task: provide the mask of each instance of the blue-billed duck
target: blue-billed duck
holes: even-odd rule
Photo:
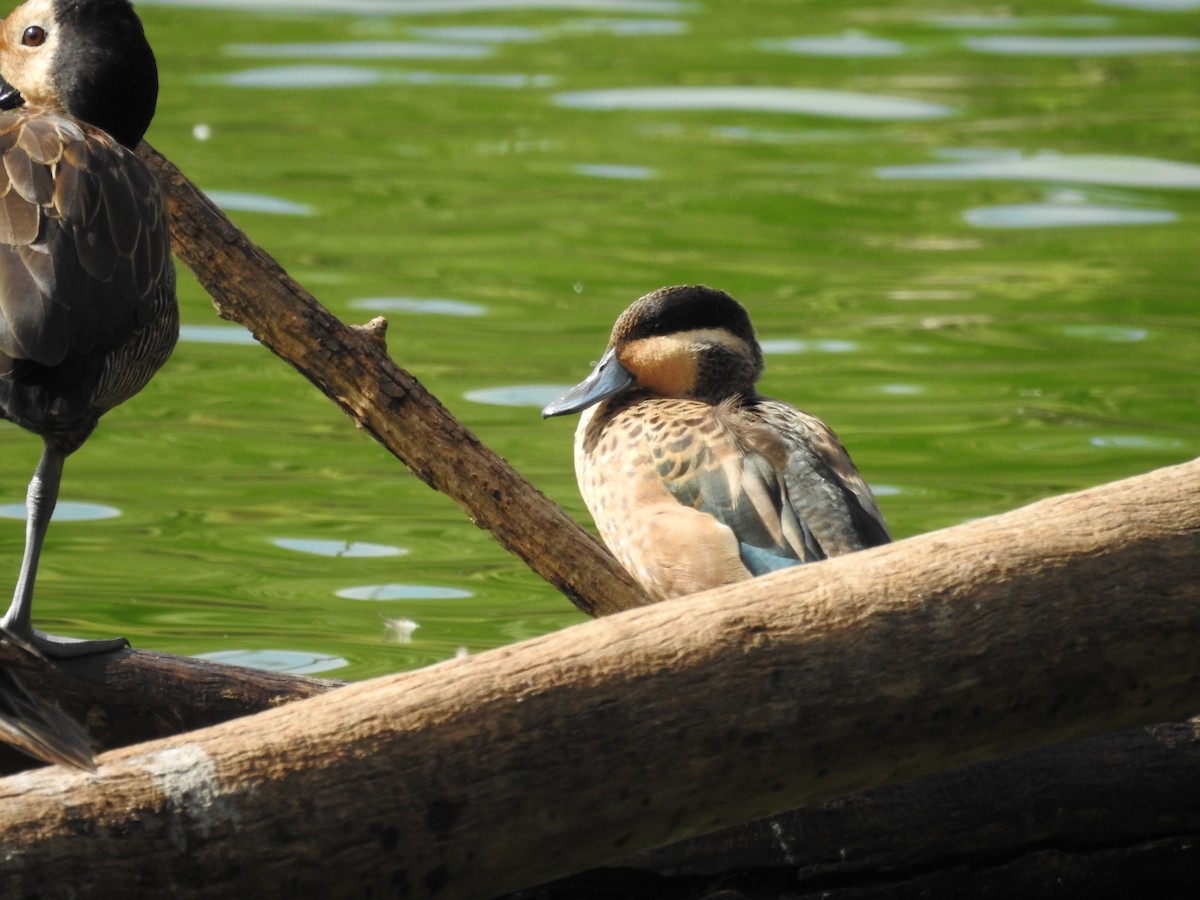
[[[164,199],[153,173],[132,153],[152,120],[157,98],[157,68],[141,24],[127,0],[29,0],[0,22],[0,273],[0,416],[42,437],[45,448],[29,486],[25,551],[13,601],[0,624],[17,638],[49,656],[75,656],[125,646],[125,639],[81,641],[42,634],[31,625],[31,605],[40,550],[57,498],[64,460],[88,438],[101,415],[138,392],[168,357],[178,337],[178,311]]]
[[[575,465],[580,491],[608,548],[653,598],[661,600],[743,580],[775,570],[886,543],[891,539],[870,489],[832,430],[819,420],[783,402],[760,395],[754,387],[763,369],[763,355],[746,310],[728,294],[703,286],[673,286],[647,294],[624,311],[616,321],[606,351],[588,378],[542,410],[545,417],[584,411],[575,434]]]

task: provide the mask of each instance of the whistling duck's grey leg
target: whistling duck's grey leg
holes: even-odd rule
[[[27,512],[25,552],[12,603],[0,625],[47,656],[61,658],[76,657],[128,647],[127,639],[86,640],[49,635],[34,629],[31,620],[33,594],[38,562],[47,529],[55,508],[66,454],[48,442],[29,485],[26,504]]]

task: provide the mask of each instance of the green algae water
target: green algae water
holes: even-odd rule
[[[901,538],[1196,457],[1200,438],[1200,2],[1044,2],[1033,16],[997,14],[994,4],[682,2],[672,0],[229,2],[138,2],[160,62],[161,99],[149,138],[336,315],[352,323],[386,315],[390,352],[492,448],[590,527],[571,469],[572,420],[541,421],[539,406],[590,370],[618,311],[662,284],[702,282],[727,290],[748,305],[768,354],[763,389],[827,420],[877,491],[892,532]],[[185,333],[173,358],[143,393],[110,414],[68,465],[37,584],[36,623],[59,634],[129,637],[137,647],[358,679],[480,651],[581,622],[582,615],[359,430],[291,368],[215,313],[185,269],[179,283]],[[0,424],[0,559],[11,586],[23,546],[21,502],[40,448],[37,438]]]

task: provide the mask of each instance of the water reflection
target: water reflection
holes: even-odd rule
[[[1090,324],[1086,325],[1070,325],[1062,327],[1061,332],[1069,337],[1119,343],[1143,341],[1149,336],[1149,331],[1145,329],[1126,326],[1099,324]]]
[[[120,517],[123,513],[115,507],[93,503],[59,500],[52,515],[52,521],[93,521]],[[26,506],[24,502],[0,505],[0,518],[13,519],[22,521],[26,519]]]
[[[386,71],[361,67],[320,65],[296,65],[249,69],[216,77],[219,82],[235,87],[291,89],[337,88],[400,84],[413,86],[430,85],[477,87],[493,87],[515,89],[550,86],[555,82],[552,76],[517,74],[470,74],[415,71]]]
[[[545,33],[539,29],[515,26],[445,26],[441,27],[413,27],[408,30],[415,36],[441,41],[455,41],[489,43],[521,43],[538,41],[545,37]]]
[[[1030,56],[1105,56],[1138,54],[1200,52],[1200,39],[1183,37],[1157,36],[1054,37],[1030,36],[989,36],[964,39],[964,45],[972,50],[983,53]]]
[[[428,585],[393,583],[357,586],[337,590],[336,596],[346,599],[368,601],[421,600],[442,600],[465,599],[473,596],[472,592],[466,590]]]
[[[899,97],[834,90],[774,87],[667,87],[596,90],[558,93],[553,99],[560,106],[584,109],[613,110],[731,110],[827,116],[837,118],[879,121],[919,120],[947,117],[955,111],[947,105]]]
[[[354,41],[339,43],[291,43],[269,44],[255,43],[227,45],[224,49],[228,55],[267,57],[291,57],[305,59],[477,59],[489,56],[493,53],[492,48],[484,45],[440,42],[390,41]]]
[[[180,330],[180,341],[192,343],[224,344],[235,345],[259,345],[253,334],[240,326],[208,325],[181,325]]]
[[[683,13],[695,8],[695,4],[681,0],[138,0],[141,7],[160,6],[180,8],[211,9],[251,12],[270,12],[374,16],[452,14],[488,11],[530,9],[668,14]]]
[[[347,666],[348,662],[342,657],[314,652],[281,650],[226,650],[199,654],[195,658],[208,660],[224,664],[292,674],[313,674]]]
[[[1144,157],[1092,154],[1062,154],[1047,152],[1026,156],[1016,152],[983,151],[980,158],[949,162],[876,168],[876,175],[886,179],[928,179],[1045,180],[1133,187],[1200,189],[1200,165]]]
[[[354,308],[380,312],[401,312],[468,317],[484,316],[488,310],[485,306],[450,299],[436,298],[375,297],[352,300],[350,305]]]
[[[1001,205],[971,209],[963,213],[964,220],[973,226],[1002,229],[1120,225],[1139,225],[1168,223],[1178,220],[1178,215],[1171,211],[1144,209],[1071,202],[1047,202],[1041,203]]]
[[[371,543],[298,538],[273,538],[270,543],[282,549],[322,556],[348,558],[370,558],[406,555],[409,551],[405,548]]]
[[[648,36],[671,36],[684,34],[689,30],[687,24],[676,20],[654,19],[578,19],[567,21],[558,27],[557,31],[569,33],[605,33],[625,37]]]
[[[925,20],[932,24],[948,28],[963,29],[1052,29],[1056,28],[1071,29],[1095,29],[1111,27],[1115,20],[1109,16],[1023,16],[1001,15],[948,15],[935,17]]]
[[[1092,446],[1109,449],[1152,450],[1163,450],[1180,448],[1185,446],[1185,442],[1177,439],[1137,435],[1124,434],[1122,435],[1102,435],[1090,437],[1089,442]]]
[[[570,385],[545,384],[503,386],[469,391],[464,394],[465,399],[481,404],[516,407],[532,407],[540,409],[569,390]]]
[[[577,164],[572,169],[578,174],[593,177],[622,180],[652,180],[658,176],[657,171],[651,167],[628,165],[604,164]]]
[[[764,339],[759,341],[763,354],[791,354],[817,352],[828,353],[842,353],[853,352],[858,349],[858,345],[855,341],[833,339],[817,340],[791,339]]]
[[[282,215],[305,216],[313,215],[314,210],[311,206],[272,196],[245,192],[212,190],[204,192],[210,200],[226,212],[240,211]]]
[[[1200,0],[1091,0],[1101,5],[1146,10],[1150,11],[1175,12],[1200,9]]]
[[[760,41],[759,45],[763,50],[813,56],[857,58],[862,57],[888,57],[901,55],[906,52],[903,44],[897,41],[873,37],[857,32],[848,32],[840,36],[804,37],[781,39],[771,39]]]

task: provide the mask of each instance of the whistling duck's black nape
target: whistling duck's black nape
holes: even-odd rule
[[[129,148],[135,148],[148,129],[156,108],[158,85],[156,60],[145,36],[143,27],[128,0],[57,0],[54,6],[61,33],[55,64],[55,81],[65,110],[73,116],[103,129]]]

